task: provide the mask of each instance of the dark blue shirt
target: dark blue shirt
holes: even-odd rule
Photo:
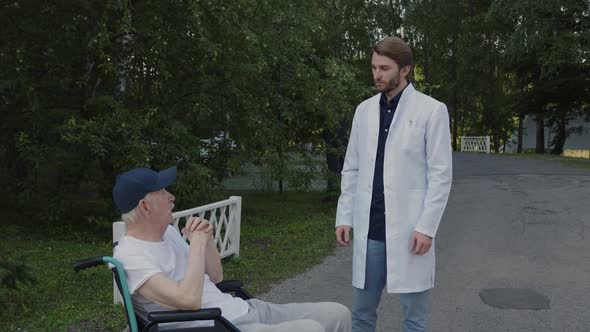
[[[375,161],[375,165],[370,213],[368,239],[385,242],[385,209],[384,192],[383,171],[384,163],[385,145],[389,132],[390,126],[403,91],[402,90],[393,98],[388,103],[386,94],[382,92],[380,102],[380,111],[379,132],[377,150]]]

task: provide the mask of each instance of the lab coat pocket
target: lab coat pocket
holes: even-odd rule
[[[423,151],[425,144],[425,129],[412,121],[408,121],[404,128],[402,142],[401,147],[403,150],[416,151]]]

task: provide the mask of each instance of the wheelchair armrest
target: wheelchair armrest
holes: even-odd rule
[[[182,321],[205,320],[212,320],[217,319],[221,317],[221,308],[203,308],[205,309],[187,311],[183,310],[167,311],[160,311],[152,312],[148,313],[148,321],[159,323],[177,322]]]
[[[222,292],[227,293],[235,293],[233,295],[241,298],[245,300],[253,298],[251,294],[243,288],[243,282],[240,280],[227,280],[216,284],[217,288],[221,290]]]
[[[242,288],[243,284],[244,283],[240,280],[225,280],[216,284],[217,288],[221,290],[223,292],[229,292]]]

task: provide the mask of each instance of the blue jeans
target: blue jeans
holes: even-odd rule
[[[352,332],[366,332],[375,331],[377,318],[376,310],[379,304],[382,292],[386,282],[387,275],[386,246],[385,242],[376,241],[368,239],[367,248],[365,290],[353,287]],[[400,294],[400,300],[403,310],[404,317],[403,322],[403,332],[418,331],[426,331],[427,321],[429,290],[421,292],[413,293],[404,293]]]

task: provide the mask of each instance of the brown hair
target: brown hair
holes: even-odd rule
[[[400,68],[400,69],[406,66],[412,66],[408,75],[408,78],[411,78],[413,69],[413,54],[411,49],[401,38],[397,37],[386,37],[374,45],[372,50],[379,55],[388,57],[396,62]]]

